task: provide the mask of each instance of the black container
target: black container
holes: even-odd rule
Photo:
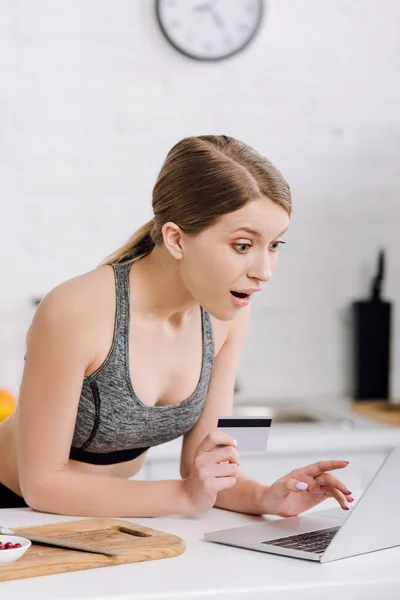
[[[384,400],[390,398],[390,350],[391,328],[391,303],[380,298],[382,281],[384,274],[384,253],[380,250],[378,262],[378,272],[373,282],[371,299],[352,303],[353,319],[353,329],[354,375],[353,400],[375,400],[380,399]]]

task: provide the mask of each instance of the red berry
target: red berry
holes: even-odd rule
[[[12,549],[21,548],[21,544],[19,543],[5,542],[7,543],[0,542],[0,550]]]

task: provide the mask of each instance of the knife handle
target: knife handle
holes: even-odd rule
[[[138,537],[151,537],[151,534],[145,533],[138,530],[132,529],[134,528],[130,528],[123,526],[121,526],[117,529],[121,532]]]

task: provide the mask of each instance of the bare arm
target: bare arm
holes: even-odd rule
[[[295,470],[279,479],[269,486],[249,478],[239,468],[235,473],[236,481],[233,486],[226,486],[216,494],[213,506],[233,511],[259,515],[272,514],[288,517],[299,514],[322,502],[329,497],[334,497],[346,511],[353,500],[351,493],[343,483],[331,475],[329,471],[346,467],[349,462],[340,460],[318,462]],[[249,315],[243,311],[231,331],[224,345],[216,358],[205,408],[196,426],[185,435],[181,457],[181,477],[188,478],[193,470],[199,457],[196,448],[205,436],[212,439],[215,434],[218,417],[232,414],[235,374],[240,351],[246,334]],[[240,456],[229,442],[218,441],[226,446],[224,450],[217,450],[211,446],[214,457],[219,453],[219,458],[214,459],[220,465],[229,466],[224,463],[228,460],[235,465],[239,464]],[[297,488],[299,482],[307,487]]]
[[[83,294],[77,294],[76,284],[56,289],[43,300],[36,313],[28,335],[26,361],[21,386],[18,410],[18,465],[20,485],[25,500],[33,508],[40,511],[68,515],[126,517],[146,517],[173,514],[184,514],[186,509],[182,494],[183,481],[133,481],[110,476],[79,472],[69,468],[69,456],[82,384],[85,371],[92,361],[92,345],[90,331],[90,318],[75,299]]]
[[[181,462],[181,476],[186,479],[192,467],[195,450],[208,433],[215,430],[220,416],[232,415],[235,377],[240,354],[247,332],[250,315],[250,308],[243,310],[239,317],[235,320],[225,343],[219,352],[214,364],[206,404],[200,419],[193,429],[185,435],[182,447]],[[235,485],[218,493],[215,507],[251,514],[261,514],[261,498],[267,486],[248,478],[240,468]]]

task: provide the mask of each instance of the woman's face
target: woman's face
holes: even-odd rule
[[[262,284],[270,280],[278,260],[279,248],[282,241],[282,236],[289,224],[289,216],[284,208],[268,199],[260,199],[249,202],[240,209],[221,217],[217,223],[196,236],[183,236],[182,242],[183,250],[183,258],[180,262],[181,277],[188,290],[200,305],[216,318],[226,321],[234,318],[241,309],[249,304],[253,292],[261,289]]]

